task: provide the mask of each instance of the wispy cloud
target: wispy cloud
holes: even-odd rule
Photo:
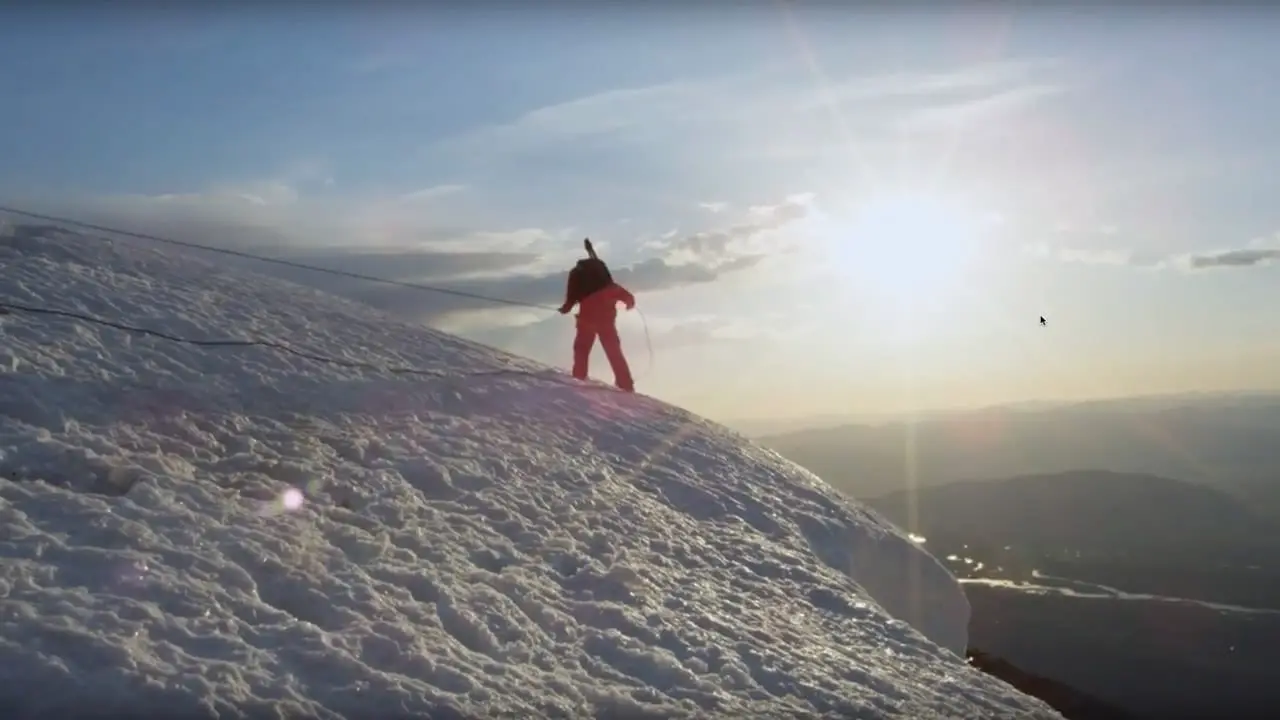
[[[1061,71],[1065,66],[1064,61],[1053,59],[1021,59],[979,63],[951,70],[928,72],[904,72],[865,76],[855,76],[834,82],[820,95],[809,100],[803,107],[815,109],[822,104],[862,102],[898,98],[932,97],[945,99],[955,94],[1007,89],[1035,83],[1041,78]]]
[[[1029,60],[977,64],[967,67],[929,72],[855,75],[819,83],[797,83],[794,75],[759,70],[730,75],[690,79],[641,87],[612,89],[531,110],[507,122],[483,127],[430,144],[428,152],[446,152],[475,159],[514,156],[554,146],[579,148],[593,140],[607,141],[611,148],[644,141],[661,142],[672,157],[713,152],[718,148],[765,154],[790,146],[789,155],[830,151],[828,138],[814,139],[825,132],[832,110],[847,117],[881,124],[886,133],[901,123],[920,128],[995,116],[1062,90],[1063,84],[1053,76],[1064,64],[1058,61]],[[719,203],[704,203],[703,208],[715,212]]]
[[[1188,272],[1253,268],[1280,261],[1280,247],[1267,239],[1251,242],[1247,247],[1206,251],[1161,254],[1116,246],[1083,248],[1051,243],[1038,243],[1025,246],[1024,250],[1034,256],[1066,263],[1121,266],[1149,269],[1170,269]],[[1114,230],[1109,230],[1106,235],[1115,235]]]
[[[814,196],[810,193],[793,194],[776,205],[762,205],[749,208],[747,220],[721,229],[698,232],[685,236],[666,236],[649,244],[660,251],[666,259],[676,262],[701,262],[714,266],[726,262],[741,262],[747,258],[760,258],[780,249],[776,244],[766,247],[752,242],[764,234],[779,230],[789,224],[802,219],[811,213]]]
[[[649,126],[652,118],[659,117],[668,122],[692,116],[705,104],[704,88],[692,80],[643,87],[615,89],[531,110],[508,122],[481,127],[428,145],[426,150],[433,152],[443,151],[457,153],[517,153],[557,143],[580,142],[593,137],[616,136],[624,132],[638,132]]]
[[[921,108],[910,112],[899,125],[902,129],[912,131],[935,130],[990,121],[1031,106],[1040,100],[1065,92],[1065,87],[1049,84],[1033,84],[992,93],[979,98]]]
[[[1151,261],[1128,249],[1118,248],[1089,248],[1043,243],[1036,243],[1023,247],[1027,253],[1036,257],[1074,264],[1123,266],[1142,266],[1154,264]]]
[[[1216,252],[1186,255],[1182,260],[1186,267],[1193,270],[1244,268],[1267,264],[1273,261],[1280,260],[1280,248],[1263,248],[1259,247],[1218,251]]]
[[[419,202],[435,200],[462,192],[467,189],[467,186],[459,184],[446,184],[427,187],[407,193],[401,196],[402,200],[410,202]]]
[[[539,228],[486,229],[463,217],[451,218],[431,202],[463,190],[459,185],[437,186],[383,198],[313,198],[276,179],[221,187],[205,193],[97,197],[29,208],[123,229],[257,254],[325,268],[542,307],[560,305],[567,269],[580,253],[580,235],[568,231]],[[710,282],[758,264],[768,255],[748,242],[755,236],[781,227],[804,215],[810,196],[795,196],[752,216],[749,221],[718,232],[666,236],[632,262],[613,266],[614,275],[636,292],[650,293]],[[409,318],[454,327],[528,322],[529,316],[483,299],[436,293],[224,256],[221,261],[351,298]]]
[[[705,345],[711,343],[738,343],[756,341],[768,334],[768,329],[757,323],[746,323],[739,320],[713,315],[699,315],[685,318],[650,318],[649,327],[654,346],[666,349]]]

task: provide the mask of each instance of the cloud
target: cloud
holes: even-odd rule
[[[319,197],[305,194],[294,184],[274,179],[216,186],[208,191],[151,195],[115,195],[65,199],[43,204],[74,212],[76,217],[103,225],[126,225],[131,229],[158,235],[176,235],[187,241],[246,250],[259,248],[285,252],[302,247],[442,247],[470,239],[470,234],[463,225],[452,225],[441,221],[449,217],[428,202],[445,194],[436,189],[385,199],[362,199]],[[526,242],[533,240],[521,233]]]
[[[713,282],[729,274],[743,271],[754,267],[778,250],[780,245],[759,242],[762,235],[782,229],[789,224],[805,217],[810,212],[813,194],[794,194],[778,204],[753,208],[750,220],[720,230],[699,232],[683,236],[669,232],[645,247],[656,254],[624,264],[611,263],[611,271],[617,281],[637,293],[650,293]],[[519,274],[449,283],[449,289],[482,295],[495,295],[538,306],[557,306],[562,302],[566,273],[572,261],[571,257],[549,272]],[[441,301],[452,312],[483,309],[485,303],[465,298],[450,298]],[[390,297],[405,295],[395,287],[379,291],[382,305],[396,304]],[[607,258],[608,244],[597,243],[597,249]]]
[[[443,289],[441,293],[228,256],[214,260],[341,295],[411,319],[451,329],[522,324],[542,316],[561,304],[567,270],[581,253],[580,235],[538,228],[480,229],[466,217],[452,217],[432,201],[462,190],[462,185],[438,186],[382,199],[311,197],[278,180],[218,187],[206,193],[116,196],[24,205],[33,210],[141,233],[274,258],[305,265]],[[665,237],[663,245],[630,261],[610,265],[616,278],[637,293],[650,293],[714,281],[728,274],[753,267],[767,256],[746,242],[759,233],[779,228],[804,214],[809,196],[796,196],[753,216],[749,222],[715,233]],[[509,303],[532,306],[522,310]]]
[[[1001,91],[978,98],[918,109],[911,112],[900,123],[900,129],[911,131],[926,131],[946,129],[987,122],[1033,105],[1041,99],[1059,94],[1065,91],[1064,87],[1048,84],[1035,84]]]
[[[1076,264],[1123,266],[1138,266],[1152,264],[1150,260],[1142,258],[1131,250],[1119,248],[1086,248],[1040,243],[1025,246],[1024,250],[1029,254],[1041,258]]]
[[[629,88],[614,88],[533,109],[513,118],[430,143],[423,151],[449,153],[471,162],[518,157],[535,152],[634,149],[637,143],[662,143],[664,157],[681,161],[719,151],[757,156],[830,154],[830,114],[890,132],[901,123],[921,129],[990,117],[1063,90],[1055,75],[1065,64],[1056,60],[1031,59],[985,63],[928,72],[865,74],[798,82],[793,69],[771,68]],[[716,202],[702,205],[715,213]]]
[[[435,200],[447,196],[456,194],[467,189],[467,186],[458,184],[446,184],[442,185],[432,186],[413,191],[402,195],[401,199],[408,202],[418,202]]]
[[[528,111],[508,122],[485,126],[427,145],[427,151],[447,151],[463,154],[512,154],[537,149],[553,143],[581,143],[593,138],[642,131],[652,117],[659,116],[668,121],[693,118],[706,101],[700,96],[705,89],[698,82],[682,81],[642,87],[613,89]]]
[[[704,231],[685,236],[666,236],[649,244],[664,253],[664,257],[675,262],[688,261],[700,262],[717,268],[724,263],[740,263],[750,258],[758,259],[780,249],[780,245],[767,246],[752,242],[764,234],[782,229],[786,225],[805,218],[812,211],[813,193],[791,195],[779,204],[754,206],[748,209],[748,220],[717,230]]]
[[[714,214],[720,213],[726,210],[729,205],[727,202],[717,201],[713,201],[709,202],[699,202],[697,206]]]
[[[1269,263],[1275,260],[1280,260],[1280,248],[1245,248],[1198,254],[1192,254],[1182,258],[1183,265],[1192,270],[1200,270],[1250,267]]]
[[[463,217],[449,219],[431,201],[458,191],[460,186],[441,186],[382,199],[314,198],[302,195],[282,182],[272,181],[220,187],[201,193],[113,196],[24,204],[30,209],[115,228],[344,272],[492,295],[517,301],[546,299],[547,293],[530,292],[528,278],[547,271],[548,262],[566,260],[565,236],[538,228],[476,229]],[[430,320],[464,309],[476,308],[478,302],[305,269],[222,255],[213,259],[352,298],[418,320]]]
[[[650,336],[654,347],[667,349],[705,345],[709,343],[735,343],[748,342],[760,339],[765,333],[764,329],[758,326],[731,319],[713,315],[703,315],[675,319],[649,318]]]
[[[345,294],[375,306],[454,329],[482,325],[508,325],[525,323],[538,313],[521,312],[475,297],[443,295],[427,301],[422,292],[409,288],[365,284],[350,288]],[[713,282],[729,274],[744,271],[757,265],[766,257],[763,253],[715,260],[674,263],[662,257],[652,257],[624,265],[611,265],[610,269],[616,281],[638,294],[651,293]],[[543,273],[513,273],[469,280],[447,280],[431,284],[446,290],[521,303],[539,311],[549,311],[562,303],[569,262],[562,268]],[[478,314],[471,317],[454,317],[472,313]]]
[[[898,98],[941,97],[977,91],[988,91],[993,88],[1017,86],[1063,69],[1066,65],[1062,60],[1050,59],[1025,59],[984,62],[952,70],[928,72],[899,72],[887,74],[856,76],[832,83],[823,94],[810,100],[803,107],[811,109],[823,104],[860,102]]]
[[[1037,257],[1068,263],[1119,266],[1155,269],[1176,269],[1190,272],[1216,270],[1249,268],[1268,264],[1274,261],[1280,261],[1280,247],[1266,244],[1267,240],[1258,240],[1243,248],[1175,254],[1159,254],[1118,247],[1099,247],[1085,248],[1049,243],[1038,243],[1025,246],[1023,250]],[[1097,233],[1107,236],[1114,236],[1117,231],[1111,227],[1102,227]]]

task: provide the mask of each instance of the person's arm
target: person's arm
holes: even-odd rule
[[[558,311],[562,314],[566,314],[571,311],[577,300],[574,296],[576,275],[571,271],[566,282],[565,299]]]
[[[621,285],[615,284],[614,286],[617,299],[625,304],[628,310],[633,309],[635,305],[635,299],[633,294]]]

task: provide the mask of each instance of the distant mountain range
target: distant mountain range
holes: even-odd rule
[[[861,500],[918,487],[928,487],[964,480],[1060,473],[1086,468],[1177,478],[1224,490],[1264,511],[1280,516],[1280,397],[1264,394],[1239,396],[1187,396],[1104,401],[1028,409],[1000,408],[942,414],[916,422],[899,421],[877,424],[853,424],[758,437],[757,441],[818,474],[828,483]]]
[[[1076,471],[983,481],[968,481],[892,493],[863,501],[899,526],[921,534],[937,543],[1001,548],[1011,545],[1041,553],[1072,552],[1095,558],[1111,558],[1163,553],[1200,554],[1212,547],[1223,557],[1244,556],[1250,549],[1280,557],[1280,527],[1275,520],[1260,515],[1232,495],[1207,487],[1153,475],[1099,471]]]
[[[1259,394],[1142,398],[1061,405],[1039,404],[940,414],[916,421],[863,422],[759,437],[757,441],[800,464],[923,540],[963,581],[972,607],[970,638],[972,663],[1057,707],[1067,718],[1119,718],[1124,710],[1136,717],[1261,717],[1280,706],[1280,655],[1271,641],[1280,619],[1280,396]]]
[[[1208,407],[1231,407],[1269,405],[1280,405],[1280,391],[1249,390],[1193,392],[1070,401],[1052,400],[1036,400],[966,408],[937,408],[910,413],[894,412],[861,412],[829,413],[800,417],[779,418],[770,416],[755,418],[737,418],[725,420],[724,424],[753,438],[757,438],[855,425],[876,425],[926,421],[994,412],[1048,412],[1060,410],[1115,411],[1149,411],[1193,406]]]

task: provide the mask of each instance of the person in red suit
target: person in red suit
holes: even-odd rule
[[[597,256],[589,239],[584,239],[584,245],[589,257],[579,261],[569,273],[564,303],[559,309],[560,314],[568,314],[576,304],[579,309],[576,319],[576,335],[573,344],[573,377],[583,381],[587,378],[590,354],[598,337],[612,369],[617,387],[626,392],[634,392],[634,383],[616,328],[617,304],[621,301],[629,311],[635,307],[635,299],[631,292],[614,282],[607,266]]]

